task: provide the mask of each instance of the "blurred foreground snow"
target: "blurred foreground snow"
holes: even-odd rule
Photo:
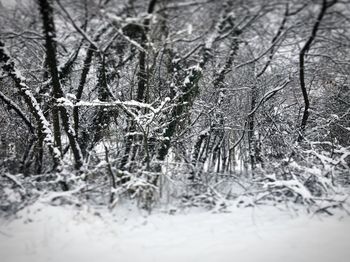
[[[0,220],[0,262],[45,262],[49,261],[66,262],[107,262],[112,261],[124,262],[151,261],[170,262],[213,261],[217,262],[234,261],[241,262],[245,261],[312,262],[332,261],[343,262],[350,261],[350,218],[346,216],[342,217],[325,217],[302,214],[297,215],[290,210],[279,210],[273,207],[264,206],[259,208],[237,208],[231,207],[227,213],[215,213],[207,211],[189,211],[171,215],[167,212],[157,211],[149,216],[136,209],[118,208],[112,212],[105,210],[82,209],[78,210],[71,207],[55,207],[39,202],[19,212],[17,219],[11,221]]]

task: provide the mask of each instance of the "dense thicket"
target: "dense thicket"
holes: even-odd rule
[[[5,199],[9,188],[20,190],[22,200],[29,194],[27,190],[57,190],[82,192],[92,200],[113,204],[123,195],[137,197],[148,209],[160,199],[182,196],[187,201],[198,201],[214,204],[220,199],[251,193],[246,186],[263,189],[253,192],[264,192],[255,200],[288,198],[304,203],[315,204],[316,200],[330,193],[335,184],[345,185],[349,182],[350,148],[350,2],[340,0],[227,0],[223,1],[203,0],[186,1],[168,0],[36,0],[3,4],[0,11],[0,115],[1,129],[0,164],[3,183],[1,194]],[[238,190],[234,183],[238,183],[244,188]]]

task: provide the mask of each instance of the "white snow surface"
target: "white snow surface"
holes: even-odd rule
[[[57,207],[38,202],[20,212],[17,218],[12,220],[0,220],[0,261],[5,262],[81,262],[110,262],[115,261],[122,262],[153,261],[168,262],[175,261],[190,262],[194,261],[203,262],[262,261],[277,262],[314,262],[332,261],[343,262],[350,261],[350,217],[338,217],[311,216],[306,214],[298,215],[290,210],[280,210],[274,207],[232,208],[226,213],[218,213],[201,210],[183,211],[170,215],[169,210],[157,211],[150,215],[132,208],[118,207],[112,211],[89,208]]]

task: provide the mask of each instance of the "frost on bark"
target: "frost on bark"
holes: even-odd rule
[[[25,114],[19,107],[17,104],[16,104],[8,97],[6,95],[0,91],[0,98],[8,107],[16,112],[16,113],[22,120],[28,128],[30,132],[34,134],[35,130],[36,129],[32,126],[31,122]]]
[[[136,26],[132,25],[132,30],[128,29],[129,34],[132,33],[132,35],[140,35],[139,39],[140,43],[140,47],[138,65],[139,69],[137,77],[138,79],[136,97],[137,102],[146,102],[145,96],[147,96],[146,92],[148,83],[147,60],[147,55],[146,51],[148,48],[148,42],[150,27],[150,16],[154,13],[157,2],[157,0],[150,0],[147,8],[147,12],[148,16],[144,20],[141,27]],[[141,143],[142,136],[128,135],[126,138],[126,143],[124,153],[121,161],[120,168],[123,170],[130,160],[134,161],[136,152],[138,148],[138,144],[142,144]],[[129,119],[128,130],[128,134],[134,134],[136,131],[136,124],[133,119]],[[125,30],[128,28],[127,27],[123,29]]]
[[[160,161],[164,161],[168,153],[171,146],[171,142],[176,132],[176,129],[182,117],[189,112],[194,101],[198,95],[200,90],[199,89],[198,83],[202,77],[202,72],[212,56],[213,47],[216,41],[217,41],[222,37],[221,32],[224,23],[226,23],[229,15],[229,10],[225,9],[222,14],[213,31],[206,40],[201,49],[201,57],[197,64],[187,69],[187,74],[183,80],[179,80],[177,75],[178,69],[177,71],[178,64],[181,58],[173,59],[172,63],[173,73],[173,81],[172,85],[179,85],[180,92],[174,95],[177,99],[176,104],[171,113],[171,118],[167,126],[163,135],[164,137],[164,141],[159,149],[157,159]],[[160,165],[156,169],[159,173],[160,169]]]
[[[30,88],[25,84],[25,79],[21,75],[15,68],[14,62],[11,59],[5,48],[4,44],[0,41],[0,56],[1,66],[2,70],[8,74],[14,82],[17,89],[19,93],[23,98],[28,107],[35,118],[39,129],[38,134],[42,134],[44,137],[43,141],[48,147],[50,151],[53,158],[55,168],[59,170],[62,164],[61,159],[61,153],[57,146],[55,146],[53,135],[51,130],[50,125],[43,113],[37,101],[33,95]]]
[[[190,178],[194,178],[197,172],[199,176],[205,162],[211,154],[214,162],[220,160],[224,136],[224,116],[222,112],[215,112],[214,117],[208,129],[200,133],[199,137],[198,137],[193,150],[191,162],[194,169]],[[229,51],[227,57],[218,73],[216,73],[213,80],[214,94],[214,103],[220,108],[223,101],[225,83],[224,83],[226,75],[230,72],[236,55],[238,50],[238,45],[239,43],[238,38],[241,33],[239,29],[235,27],[233,15],[227,15],[218,26],[218,34],[220,35],[225,30],[230,32],[229,37],[230,44],[229,45]],[[221,165],[217,165],[219,170]]]
[[[142,102],[144,101],[145,92],[147,87],[147,83],[146,58],[146,51],[148,47],[148,35],[150,23],[150,19],[151,18],[147,17],[144,22],[142,26],[142,28],[140,44],[142,48],[140,51],[139,58],[139,67],[138,80],[137,97],[137,101]],[[157,0],[151,0],[148,7],[147,13],[150,15],[154,12],[154,9],[157,2]]]
[[[51,103],[55,104],[58,98],[62,97],[62,93],[60,93],[60,87],[58,71],[57,66],[56,56],[55,36],[56,38],[54,23],[52,15],[53,15],[53,11],[51,6],[48,0],[39,0],[40,11],[42,16],[44,33],[45,38],[46,58],[46,63],[50,73],[52,79],[51,82],[53,89],[53,97]],[[55,142],[57,146],[62,153],[62,147],[60,126],[59,111],[58,107],[54,106],[52,109],[52,116]]]
[[[55,27],[53,17],[53,10],[51,4],[49,0],[39,0],[39,7],[42,18],[44,35],[45,37],[45,45],[48,65],[52,80],[53,93],[55,100],[54,110],[59,110],[55,116],[55,111],[53,118],[55,130],[55,138],[57,143],[58,141],[58,146],[60,146],[60,127],[59,118],[56,118],[59,112],[61,117],[63,127],[68,137],[70,146],[72,150],[74,156],[76,169],[78,169],[83,165],[83,161],[81,152],[80,147],[77,141],[76,134],[71,124],[69,114],[66,108],[61,105],[58,109],[57,99],[62,98],[63,96],[63,91],[60,82],[58,70],[57,66],[56,49],[55,36]]]

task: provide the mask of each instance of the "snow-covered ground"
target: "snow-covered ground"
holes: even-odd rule
[[[303,215],[287,210],[280,210],[274,207],[236,208],[231,207],[227,213],[215,213],[207,211],[184,211],[171,215],[167,212],[156,211],[149,216],[135,209],[130,211],[125,208],[118,208],[111,212],[89,208],[54,207],[39,202],[19,212],[19,218],[10,221],[0,220],[0,262],[46,262],[50,261],[65,262],[139,262],[157,261],[162,262],[180,261],[185,262],[197,261],[202,262],[211,261],[220,262],[231,261],[242,262],[246,261],[311,262],[346,262],[350,261],[350,218],[346,216],[331,217]]]

